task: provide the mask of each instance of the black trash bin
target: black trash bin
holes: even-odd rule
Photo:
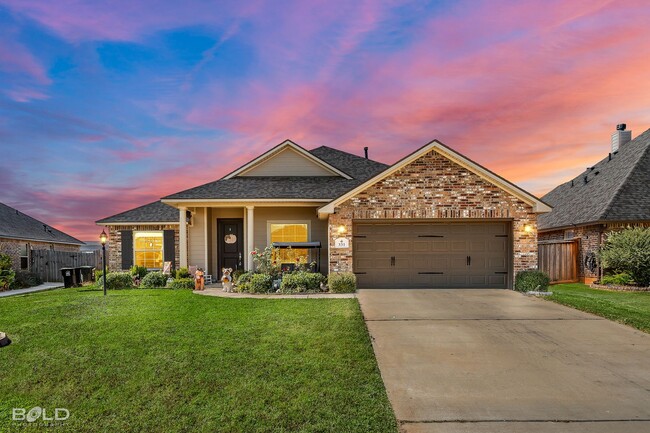
[[[82,283],[93,282],[95,281],[94,274],[95,267],[91,266],[82,266],[80,267],[81,271]]]
[[[80,287],[82,284],[82,276],[81,267],[75,267],[74,270],[74,284],[76,287]]]
[[[63,279],[65,288],[70,288],[74,287],[75,282],[74,279],[74,269],[72,268],[62,268],[60,269]]]

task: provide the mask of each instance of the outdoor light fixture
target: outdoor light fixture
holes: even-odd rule
[[[103,229],[100,235],[100,240],[102,247],[103,258],[102,262],[103,266],[103,291],[105,297],[107,293],[107,286],[106,263],[106,249],[107,235]]]
[[[337,230],[339,234],[344,234],[347,230],[345,226],[343,225],[339,225],[338,229]]]
[[[524,231],[527,233],[529,233],[533,231],[533,227],[531,225],[527,224],[524,227]]]

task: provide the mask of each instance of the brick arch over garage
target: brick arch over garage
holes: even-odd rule
[[[437,223],[456,222],[507,221],[511,230],[511,266],[508,287],[512,286],[512,275],[518,271],[537,267],[536,211],[533,204],[527,203],[521,198],[454,161],[436,150],[432,149],[384,178],[377,181],[335,206],[329,217],[330,251],[330,272],[354,271],[354,227],[356,222],[388,221]],[[350,241],[349,248],[334,248],[334,240],[340,237],[338,230],[341,225],[347,229],[345,235]]]

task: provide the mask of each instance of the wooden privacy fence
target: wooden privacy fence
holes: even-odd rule
[[[30,253],[30,271],[37,274],[44,282],[62,282],[63,280],[60,269],[68,267],[91,266],[101,269],[101,251],[87,252],[72,252],[52,250],[32,250]]]
[[[558,241],[547,241],[538,243],[538,263],[539,269],[547,273],[551,279],[551,283],[574,282],[578,281],[579,277],[578,272],[578,256],[579,246],[577,240]]]

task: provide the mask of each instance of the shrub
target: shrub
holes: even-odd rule
[[[256,271],[260,273],[269,275],[273,279],[277,279],[281,273],[280,260],[280,250],[271,246],[268,246],[262,251],[256,248],[250,253],[253,258],[253,263],[254,261]]]
[[[10,256],[5,254],[0,254],[0,291],[9,289],[14,282],[15,278],[15,273],[12,268],[12,260]]]
[[[103,275],[103,270],[96,269],[94,272],[95,277],[95,281],[99,281]]]
[[[146,288],[162,288],[166,286],[167,280],[167,276],[161,272],[150,272],[141,280],[140,286]]]
[[[235,283],[236,289],[236,291],[241,292],[247,292],[248,290],[248,286],[252,277],[253,273],[249,272],[245,272],[241,274],[238,277],[233,279]]]
[[[246,273],[247,272],[242,269],[237,269],[233,271],[231,275],[232,277],[232,281],[235,282],[236,282],[241,275]]]
[[[518,272],[515,277],[515,290],[523,292],[534,291],[547,291],[550,281],[549,276],[543,272],[535,269],[531,269]]]
[[[291,294],[291,293],[308,292],[316,292],[320,291],[320,284],[327,279],[322,274],[302,271],[289,274],[283,276],[280,289],[280,293]]]
[[[267,293],[271,291],[272,287],[272,283],[273,279],[271,275],[263,274],[256,273],[251,276],[250,280],[247,284],[247,288],[249,293]]]
[[[191,278],[191,277],[190,273],[188,269],[189,268],[183,267],[176,270],[175,277],[177,279],[184,279]]]
[[[148,273],[147,268],[143,266],[134,265],[130,270],[131,275],[135,277],[137,277],[135,276],[139,277],[141,281]]]
[[[620,273],[613,275],[603,276],[600,283],[606,285],[612,285],[625,286],[634,285],[634,281],[630,275],[626,273]]]
[[[610,234],[603,248],[600,253],[600,258],[604,267],[610,269],[616,273],[627,273],[639,286],[650,286],[650,228],[633,228]]]
[[[14,288],[24,288],[36,286],[42,284],[42,281],[38,275],[32,272],[26,271],[19,271],[15,273],[15,279],[13,285]]]
[[[168,287],[172,289],[183,289],[194,290],[195,286],[195,282],[194,279],[190,278],[178,278],[176,279],[175,279],[170,283]]]
[[[107,285],[107,289],[116,290],[128,289],[133,288],[133,281],[132,276],[130,272],[109,272],[106,279]],[[103,287],[104,276],[102,276],[97,283],[98,287]]]
[[[340,273],[330,273],[328,279],[328,285],[330,293],[355,293],[357,286],[356,276],[350,272],[342,272]]]

